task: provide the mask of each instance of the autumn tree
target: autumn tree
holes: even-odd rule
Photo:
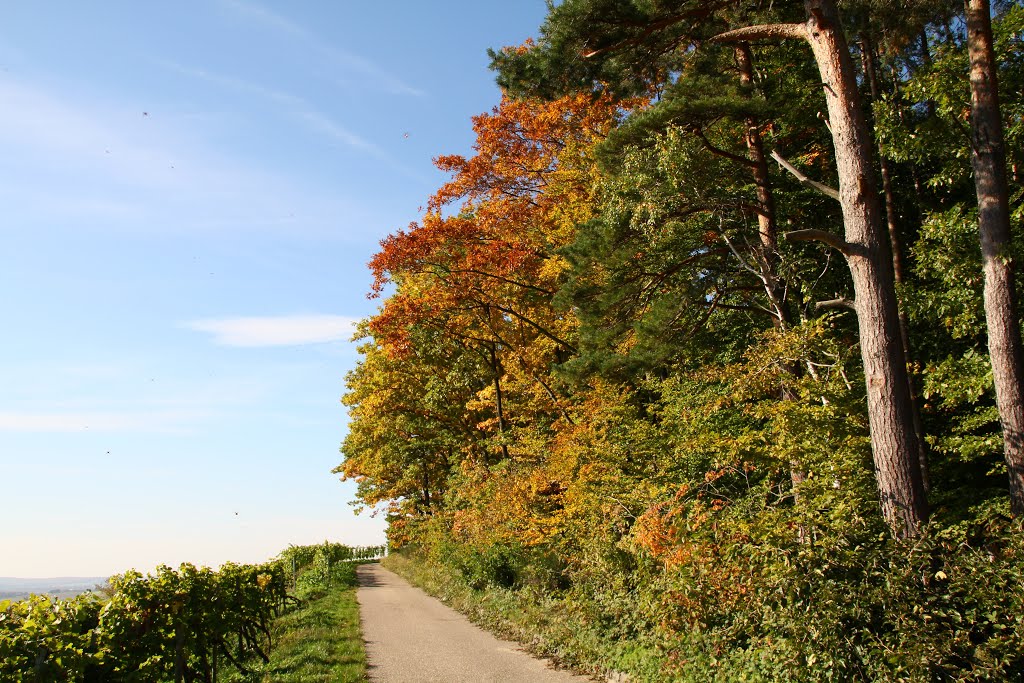
[[[576,0],[553,8],[542,30],[544,38],[535,49],[524,54],[509,51],[494,54],[494,65],[501,73],[501,83],[528,92],[535,78],[541,93],[573,86],[593,89],[596,78],[613,78],[626,83],[655,79],[663,84],[670,76],[661,57],[678,53],[705,42],[740,43],[761,40],[800,39],[810,45],[823,85],[839,183],[834,195],[840,204],[845,232],[844,238],[816,227],[792,232],[789,238],[818,240],[842,254],[852,274],[872,440],[882,513],[895,535],[915,536],[928,516],[904,350],[900,335],[891,250],[874,179],[871,135],[861,105],[857,76],[838,10],[832,0],[807,0],[802,18],[782,15],[783,23],[746,23],[747,17],[731,3],[675,3],[652,6],[602,0]]]
[[[486,369],[475,356],[456,342],[435,336],[422,329],[408,331],[416,350],[398,359],[388,354],[374,340],[367,340],[360,348],[363,360],[346,378],[347,391],[343,400],[349,411],[349,429],[341,448],[345,460],[333,471],[358,483],[358,500],[370,507],[399,500],[402,512],[431,514],[440,503],[451,476],[465,459],[480,459],[485,449],[486,434],[476,428],[482,416],[466,405],[488,380]]]
[[[550,420],[564,414],[563,398],[546,374],[550,365],[574,353],[574,318],[555,311],[550,303],[567,266],[557,250],[571,239],[573,226],[588,216],[593,171],[590,144],[605,135],[616,117],[617,107],[608,97],[597,101],[578,95],[548,103],[505,100],[493,112],[474,118],[477,140],[473,157],[441,156],[436,164],[454,176],[430,200],[423,220],[387,238],[371,263],[377,292],[388,282],[399,283],[398,290],[370,322],[369,329],[385,350],[401,355],[411,351],[406,332],[416,325],[462,341],[488,365],[493,379],[480,395],[493,403],[493,423],[502,459],[508,457],[509,434],[518,419],[508,408],[519,396],[531,398],[520,402],[521,411]],[[510,396],[509,386],[520,389]]]

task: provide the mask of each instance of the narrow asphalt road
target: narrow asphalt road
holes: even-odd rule
[[[522,651],[517,644],[499,639],[475,626],[466,618],[377,564],[367,564],[357,567],[359,587],[357,593],[371,681],[386,683],[519,683],[570,683],[590,680],[567,672],[552,669],[544,662]]]

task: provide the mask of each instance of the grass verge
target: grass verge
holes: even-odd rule
[[[276,620],[272,627],[274,642],[269,663],[251,667],[252,675],[247,677],[237,673],[225,679],[233,683],[353,683],[367,681],[367,666],[361,632],[355,586],[349,585],[338,585],[318,594],[310,595],[300,607]]]

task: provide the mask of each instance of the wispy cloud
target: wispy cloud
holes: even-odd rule
[[[19,221],[38,221],[44,218],[93,217],[104,219],[107,227],[123,226],[138,229],[186,231],[204,230],[287,231],[337,235],[338,217],[371,215],[362,201],[306,183],[298,183],[285,172],[234,159],[201,134],[201,130],[172,116],[145,114],[138,105],[45,88],[0,75],[0,98],[7,106],[0,108],[0,144],[17,163],[17,173],[10,173],[0,189],[0,200]],[[303,111],[301,99],[265,88],[258,93],[289,106],[298,122]],[[397,163],[355,135],[349,142],[393,166]],[[257,88],[241,81],[233,86]],[[303,119],[300,125],[312,128],[314,124]]]
[[[384,158],[386,154],[377,146],[315,108],[307,100],[293,94],[264,86],[258,83],[197,68],[192,68],[164,60],[160,60],[156,63],[169,70],[239,92],[255,96],[278,103],[287,109],[291,116],[310,130],[354,148],[369,152],[376,156]]]
[[[270,27],[279,32],[287,34],[295,38],[310,38],[309,32],[295,23],[269,10],[258,5],[240,0],[222,0],[222,4],[230,8],[237,13]]]
[[[384,156],[383,151],[379,148],[331,119],[315,111],[306,111],[300,115],[304,122],[310,127],[343,144],[367,151],[377,156]]]
[[[184,324],[188,328],[213,335],[215,343],[226,346],[253,347],[295,346],[342,341],[351,338],[355,329],[356,319],[337,315],[313,314],[259,317],[239,317],[197,320]]]
[[[199,68],[193,68],[165,60],[156,60],[157,64],[170,71],[275,103],[284,109],[286,115],[311,132],[343,145],[370,155],[408,176],[423,181],[425,176],[403,165],[380,147],[318,109],[305,99],[291,93],[265,86],[261,84]]]
[[[231,9],[237,14],[302,43],[339,68],[363,77],[366,81],[371,82],[392,94],[421,97],[425,94],[422,90],[415,88],[366,58],[339,49],[325,42],[308,29],[257,4],[240,0],[222,0],[223,4]]]
[[[190,67],[165,59],[154,59],[154,63],[170,71],[186,76],[198,79],[233,90],[259,96],[263,98],[276,101],[282,104],[306,108],[308,106],[305,100],[290,93],[264,86],[258,83],[219,73],[212,72],[206,69]]]

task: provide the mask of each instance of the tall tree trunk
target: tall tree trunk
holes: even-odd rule
[[[793,315],[786,298],[786,289],[780,280],[778,272],[779,258],[775,200],[769,177],[769,169],[758,122],[751,117],[745,121],[746,127],[744,137],[749,159],[753,162],[752,171],[756,189],[759,210],[757,215],[760,247],[759,258],[765,288],[770,304],[775,310],[774,326],[778,329],[789,329],[793,324]],[[740,83],[745,86],[753,86],[754,73],[752,53],[748,42],[740,42],[733,48],[739,73]],[[806,471],[796,462],[790,462],[790,476],[794,500],[799,498],[799,486],[806,478]],[[785,401],[795,400],[792,391],[783,383],[780,392],[780,398]],[[800,368],[794,363],[788,363],[786,369],[789,375],[797,376]]]
[[[872,140],[861,105],[855,71],[834,0],[803,0],[808,20],[802,24],[776,24],[744,27],[720,34],[714,40],[734,42],[756,38],[802,38],[811,45],[824,88],[836,157],[845,241],[821,230],[805,230],[802,238],[815,237],[843,252],[852,275],[868,403],[868,414],[875,471],[883,517],[895,536],[916,537],[927,518],[927,504],[919,458],[918,439],[915,432],[904,346],[900,334],[892,255],[882,216],[872,163]]]
[[[904,281],[903,249],[892,181],[891,168],[885,154],[884,143],[878,140],[877,144],[887,226],[889,234],[895,282],[900,286]],[[914,430],[918,442],[920,466],[923,486],[926,493],[930,490],[923,424],[920,413],[918,394],[913,378],[908,372],[908,385],[912,405]],[[875,62],[876,56],[875,47],[869,31],[865,30],[862,35],[862,56],[864,72],[867,78],[873,103],[879,101],[881,90]],[[899,313],[900,336],[905,352],[905,361],[909,365],[913,358],[910,342],[907,315],[901,306]]]
[[[1024,514],[1024,367],[1020,329],[1015,298],[1014,267],[1010,251],[1010,224],[1004,142],[999,108],[997,73],[993,44],[989,0],[965,0],[968,51],[970,59],[972,158],[979,209],[979,230],[985,279],[984,296],[989,348],[998,408],[1004,436],[1004,453],[1007,465],[1012,509],[1016,515]]]
[[[871,137],[861,105],[852,61],[834,0],[804,0],[807,13],[806,37],[812,48],[822,79],[835,149],[846,241],[844,251],[852,275],[866,385],[873,457],[883,517],[897,537],[916,536],[927,517],[927,506],[921,473],[905,357],[900,331],[891,252],[881,213],[872,164]]]
[[[767,296],[776,314],[775,325],[784,329],[792,324],[792,317],[785,300],[785,289],[779,280],[778,271],[778,238],[775,201],[769,178],[769,170],[758,123],[754,118],[745,120],[746,128],[744,139],[752,165],[751,170],[755,184],[759,210],[757,214],[760,249],[758,255]],[[752,86],[754,73],[752,55],[748,42],[740,42],[733,48],[739,74],[740,83],[745,86]]]

